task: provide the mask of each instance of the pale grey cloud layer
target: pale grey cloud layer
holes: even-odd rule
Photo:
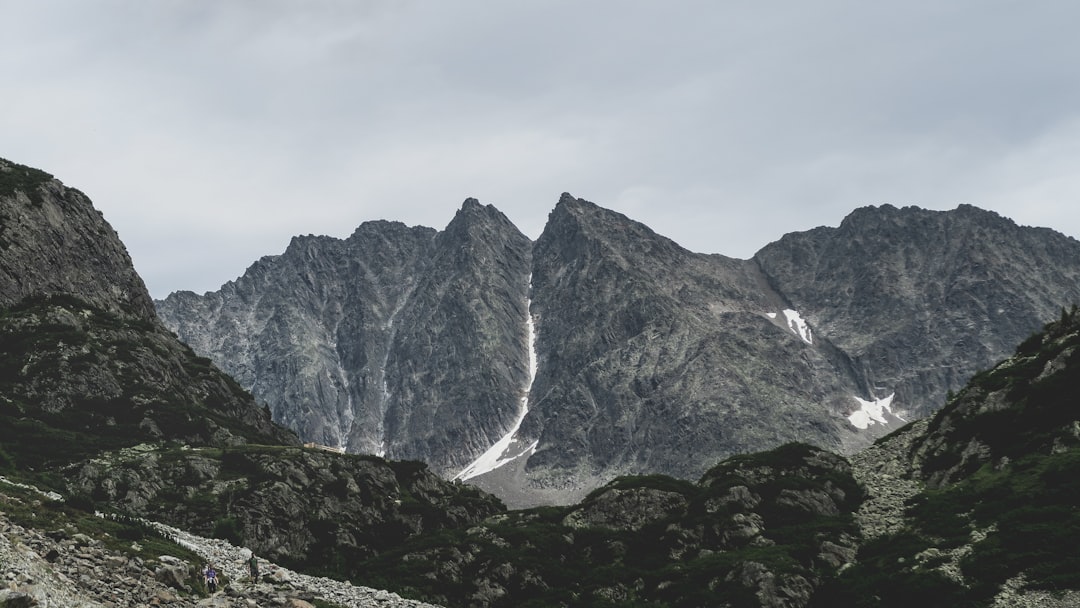
[[[0,2],[6,32],[0,39],[0,157],[44,169],[87,193],[120,234],[155,298],[179,289],[212,290],[241,274],[259,256],[281,253],[292,235],[314,233],[344,237],[365,220],[390,219],[442,229],[469,195],[494,205],[534,239],[563,190],[624,213],[695,251],[745,257],[787,232],[837,223],[855,207],[885,203],[946,210],[965,202],[998,212],[1023,224],[1046,226],[1080,237],[1080,80],[1075,77],[1080,50],[1080,3],[987,0],[950,2],[738,2],[334,0],[45,0]]]

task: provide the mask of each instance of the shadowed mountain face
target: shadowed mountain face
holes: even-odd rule
[[[950,213],[887,206],[857,209],[836,228],[823,228],[788,235],[764,248],[755,257],[778,290],[782,291],[818,332],[849,355],[877,397],[896,392],[895,403],[917,418],[929,414],[943,403],[947,390],[958,390],[975,372],[993,365],[1040,326],[1079,299],[1080,242],[1047,229],[1022,227],[994,213],[963,204]]]
[[[73,462],[98,449],[122,447],[145,441],[174,440],[197,445],[235,445],[247,442],[297,443],[295,435],[272,422],[269,413],[232,379],[183,344],[158,321],[152,301],[117,235],[83,194],[64,185],[43,172],[0,160],[0,441],[16,465],[29,468]]]
[[[931,413],[975,372],[1000,358],[1080,294],[1080,243],[1050,230],[1020,227],[1001,216],[965,205],[948,212],[886,206],[857,209],[839,226],[786,235],[747,261],[690,252],[638,222],[566,194],[553,209],[543,234],[532,244],[496,210],[469,199],[443,232],[382,222],[365,223],[351,238],[298,237],[283,255],[258,261],[243,277],[204,297],[182,291],[156,303],[164,321],[199,352],[213,359],[268,404],[275,417],[308,439],[357,451],[424,460],[446,477],[454,476],[499,441],[504,456],[469,472],[470,482],[494,492],[512,506],[572,501],[620,474],[663,473],[693,480],[721,458],[797,441],[848,453],[908,421]]]
[[[526,333],[530,242],[496,209],[468,200],[444,232],[389,222],[365,222],[347,240],[312,236],[295,238],[283,255],[261,259],[239,279],[204,297],[182,291],[159,303],[162,319],[199,352],[207,353],[269,406],[276,420],[297,430],[303,439],[356,452],[427,461],[443,475],[453,476],[509,427],[517,415],[528,378]]]

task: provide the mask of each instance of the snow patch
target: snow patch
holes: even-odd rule
[[[463,481],[496,469],[520,457],[532,454],[538,444],[538,440],[521,449],[521,442],[517,440],[515,436],[528,412],[528,400],[530,391],[537,372],[536,342],[535,323],[530,313],[527,318],[529,370],[529,378],[522,398],[520,402],[520,413],[509,431],[497,442],[458,474],[454,479]],[[531,306],[531,299],[527,306],[527,311]]]
[[[376,434],[379,441],[379,447],[375,455],[381,457],[386,457],[386,427],[385,423],[392,395],[387,382],[387,369],[391,352],[396,334],[395,322],[398,316],[412,296],[416,288],[415,283],[398,303],[385,322],[383,327],[386,332],[385,350],[381,365],[378,369],[378,374],[381,390],[382,399],[378,404],[379,412],[376,422]]]
[[[872,401],[864,400],[858,397],[853,398],[860,403],[860,408],[848,416],[848,419],[853,425],[861,430],[865,430],[874,424],[887,424],[890,422],[884,417],[887,413],[902,421],[905,421],[892,411],[892,403],[895,393],[886,397]]]
[[[787,327],[790,329],[804,341],[809,344],[813,343],[811,330],[798,312],[792,309],[785,309],[781,312],[785,315]]]
[[[343,451],[347,450],[348,437],[352,433],[355,423],[355,416],[353,398],[351,392],[351,388],[347,372],[342,363],[342,359],[340,354],[336,352],[336,344],[335,351],[337,363],[337,373],[346,396],[346,402],[345,407],[340,416],[340,427],[338,430],[338,447]]]

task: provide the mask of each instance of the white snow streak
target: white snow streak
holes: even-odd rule
[[[856,427],[863,430],[874,424],[888,424],[889,421],[884,417],[886,413],[890,414],[901,420],[904,420],[892,412],[891,406],[895,393],[887,397],[871,401],[864,400],[858,397],[853,397],[860,403],[860,408],[848,416],[849,421]]]
[[[515,442],[515,436],[528,412],[528,400],[530,391],[537,372],[537,360],[535,346],[536,335],[534,322],[530,313],[527,319],[529,370],[529,378],[520,405],[520,413],[510,430],[496,443],[456,476],[454,480],[465,480],[494,470],[513,460],[533,451],[538,444],[538,440],[527,447],[512,453],[508,453]]]
[[[791,330],[802,338],[807,344],[812,344],[812,334],[811,330],[807,325],[798,312],[792,309],[785,309],[782,311],[785,316],[787,325]]]
[[[337,373],[340,380],[347,399],[345,410],[341,413],[338,442],[337,447],[343,451],[347,448],[348,438],[351,434],[355,423],[355,418],[354,405],[348,375],[343,365],[341,355],[338,351],[336,338],[338,330],[336,326],[330,346],[334,353],[337,366]],[[337,325],[340,326],[340,319]]]
[[[379,457],[386,457],[386,436],[385,421],[391,398],[391,394],[386,380],[388,363],[392,346],[396,335],[395,320],[415,291],[416,286],[414,284],[407,294],[403,296],[401,300],[387,319],[383,327],[387,333],[386,348],[382,363],[378,371],[381,385],[382,399],[379,405],[379,415],[377,419],[376,430],[380,443],[375,455]]]

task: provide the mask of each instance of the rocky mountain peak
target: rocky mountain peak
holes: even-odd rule
[[[538,248],[561,252],[562,257],[584,259],[613,254],[613,259],[629,267],[630,263],[624,256],[648,255],[660,262],[683,260],[689,252],[671,240],[656,233],[647,226],[631,219],[624,214],[604,208],[589,201],[564,193],[549,216],[547,225],[537,243]]]
[[[492,205],[483,205],[474,198],[468,198],[463,203],[461,207],[447,226],[441,238],[482,239],[488,237],[499,237],[500,233],[508,232],[519,233],[517,229],[504,214]]]
[[[350,236],[349,239],[357,239],[364,238],[369,235],[374,235],[407,231],[410,229],[403,223],[398,221],[378,220],[374,220],[361,223]]]
[[[854,210],[844,218],[836,231],[841,234],[854,237],[870,235],[892,241],[908,240],[921,234],[925,238],[940,238],[948,236],[946,232],[952,229],[974,230],[980,228],[1008,232],[1017,229],[1015,222],[992,211],[979,208],[969,204],[961,204],[953,211],[931,210],[913,206],[897,207],[887,203],[882,205],[861,207]]]
[[[154,306],[145,285],[134,269],[127,251],[116,233],[83,193],[67,187],[47,173],[0,159],[0,299],[0,306],[12,305],[26,298],[59,295],[74,296],[109,313],[156,322]]]
[[[502,450],[516,464],[468,479],[518,506],[571,500],[622,473],[661,472],[691,479],[726,455],[797,441],[853,452],[906,421],[932,412],[979,369],[990,364],[1066,304],[1080,299],[1080,243],[1049,230],[1023,229],[991,213],[969,207],[947,212],[886,205],[857,209],[840,225],[786,235],[747,261],[691,252],[622,214],[564,192],[535,243],[522,234],[494,207],[468,198],[443,232],[380,222],[362,225],[346,247],[326,248],[317,260],[288,255],[265,266],[264,278],[246,294],[211,294],[201,302],[170,300],[160,306],[178,334],[269,402],[275,417],[311,440],[352,451],[427,461],[440,475],[455,476],[505,439],[516,448]]]

